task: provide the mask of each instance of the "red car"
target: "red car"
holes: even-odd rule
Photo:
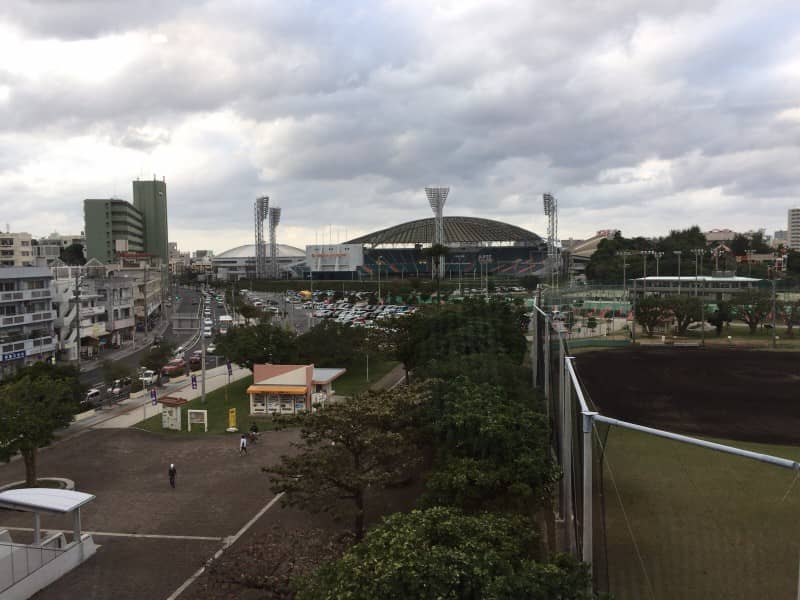
[[[162,374],[168,376],[183,373],[186,366],[186,362],[182,359],[178,358],[172,360],[166,365],[162,369]]]

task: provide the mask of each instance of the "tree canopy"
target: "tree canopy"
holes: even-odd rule
[[[38,448],[48,445],[53,439],[55,430],[67,426],[71,421],[76,408],[72,392],[72,382],[67,379],[43,375],[35,376],[26,374],[0,386],[0,459],[8,461],[19,452],[23,456],[26,470],[26,486],[36,488],[36,460]]]
[[[543,564],[535,561],[537,542],[534,525],[522,517],[487,513],[468,515],[454,508],[436,507],[391,515],[369,532],[363,542],[352,547],[337,561],[324,566],[313,578],[306,579],[298,595],[299,600],[317,598],[356,598],[458,600],[465,598],[513,598],[517,599],[570,598],[579,600],[593,597],[588,590],[590,580],[587,567],[566,556],[558,556],[553,563]]]
[[[231,328],[226,335],[219,337],[217,341],[217,353],[223,356],[242,367],[252,370],[255,364],[269,363],[280,364],[291,364],[298,360],[296,336],[282,327],[263,320],[257,324],[249,326],[239,326]]]

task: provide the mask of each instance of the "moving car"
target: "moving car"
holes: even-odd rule
[[[214,344],[210,344],[206,349],[206,351],[208,354],[212,354],[215,352],[216,348]]]
[[[186,366],[186,362],[181,358],[176,358],[178,359],[174,359],[162,368],[162,374],[170,376],[180,374],[184,371]]]

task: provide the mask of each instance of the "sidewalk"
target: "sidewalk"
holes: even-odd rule
[[[162,413],[162,408],[160,402],[153,406],[148,394],[139,398],[126,400],[120,403],[120,407],[125,407],[123,413],[91,425],[92,428],[122,428],[131,427],[143,420]],[[159,388],[158,397],[167,396],[193,400],[201,396],[201,384],[199,372],[194,372],[198,377],[198,390],[193,390],[189,379],[180,382],[173,387]],[[206,394],[227,385],[227,367],[223,365],[206,371]],[[230,381],[233,382],[251,375],[250,370],[233,365]]]
[[[170,323],[168,319],[162,324],[157,326],[155,330],[140,334],[136,336],[135,342],[124,342],[120,348],[115,350],[105,351],[94,359],[81,361],[81,372],[84,373],[100,367],[102,362],[107,360],[116,361],[127,357],[152,345],[155,335],[163,336]]]

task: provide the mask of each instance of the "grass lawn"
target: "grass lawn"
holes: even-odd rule
[[[798,581],[800,486],[796,480],[797,474],[782,468],[613,427],[606,445],[607,464],[604,476],[609,588],[619,600],[644,598],[721,599],[780,598],[796,597]],[[800,461],[800,448],[723,441],[730,445]],[[595,502],[595,554],[599,557],[604,549],[599,502]],[[607,576],[602,561],[597,561],[596,572],[601,583]],[[618,488],[624,514],[612,481],[611,472]],[[636,538],[641,556],[640,561],[631,537]]]
[[[285,426],[291,422],[291,418],[283,417],[276,422],[271,416],[253,418],[249,416],[249,397],[245,391],[252,383],[252,375],[232,383],[228,386],[228,402],[225,401],[225,387],[209,392],[204,405],[199,398],[182,405],[182,433],[192,435],[203,435],[202,428],[194,428],[190,433],[187,429],[188,409],[208,410],[208,433],[223,434],[228,426],[228,408],[236,408],[239,430],[248,430],[251,422],[256,422],[261,430],[267,430]],[[372,384],[379,380],[398,364],[397,362],[375,358],[370,358],[370,380],[366,381],[366,361],[348,368],[347,373],[334,382],[334,389],[338,395],[350,395],[364,391]],[[160,413],[137,424],[136,427],[155,432],[166,432],[178,434],[177,431],[162,429]]]
[[[366,374],[366,359],[354,361],[355,364],[348,366],[345,374],[334,382],[333,386],[337,395],[350,396],[367,390],[370,386],[378,381],[400,363],[377,356],[370,356],[369,363],[369,381],[367,381]]]
[[[187,429],[188,416],[188,409],[208,410],[208,433],[233,435],[225,431],[228,426],[228,408],[236,408],[238,428],[242,431],[248,430],[251,422],[256,422],[261,430],[274,429],[277,425],[271,416],[252,419],[249,415],[249,397],[246,393],[246,389],[252,384],[252,375],[233,382],[228,386],[228,402],[225,401],[225,387],[209,392],[206,396],[206,402],[202,403],[199,398],[191,401],[182,406],[182,429],[181,433],[191,435],[205,435],[203,428],[195,425],[190,433]],[[160,414],[138,423],[136,427],[150,431],[177,434],[180,432],[172,430],[163,430]],[[282,426],[288,423],[289,419],[284,418],[280,422]]]

